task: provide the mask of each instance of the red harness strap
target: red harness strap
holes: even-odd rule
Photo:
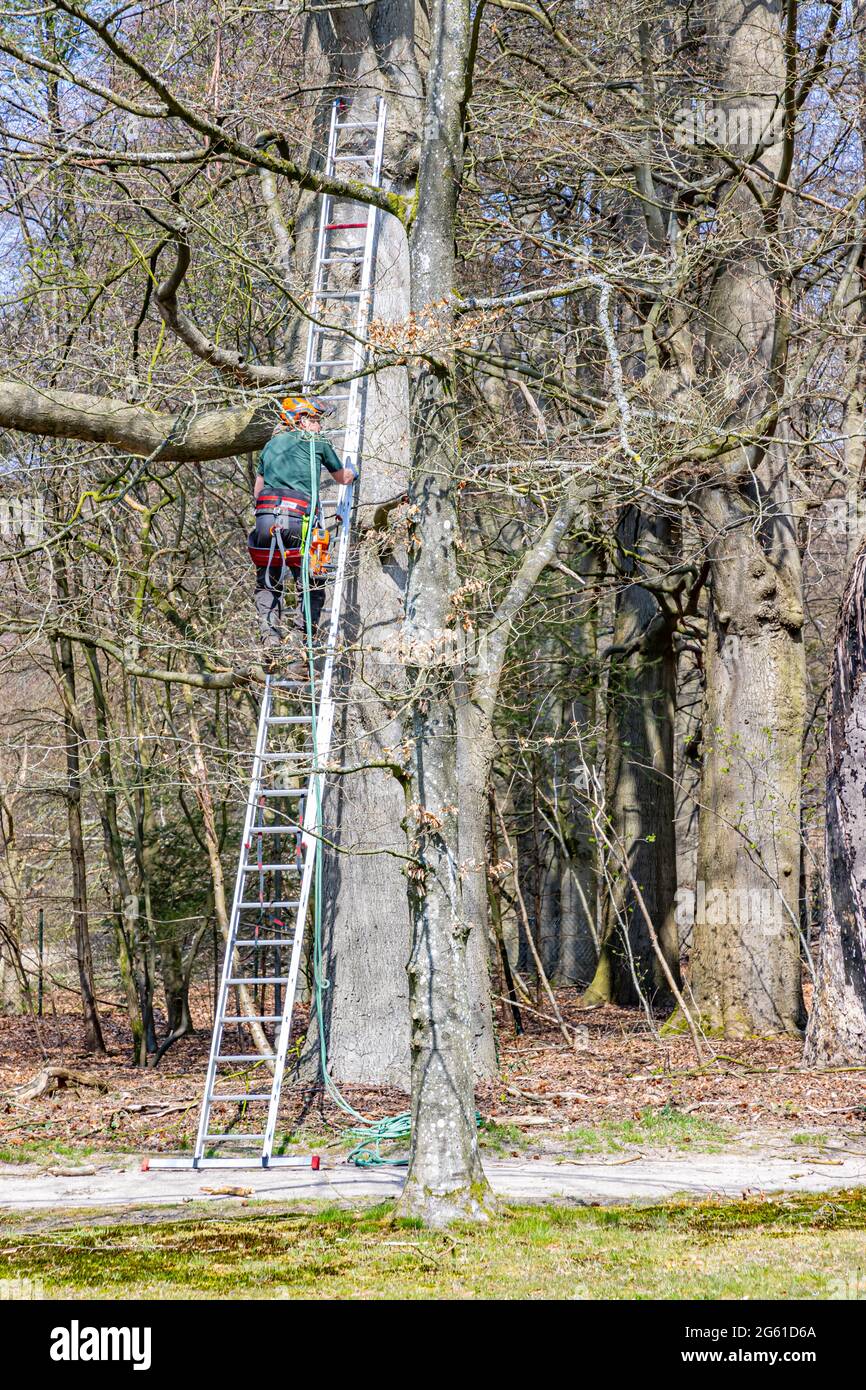
[[[269,547],[265,547],[248,544],[248,550],[252,563],[258,568],[281,571],[285,566],[294,571],[300,570],[302,558],[301,548],[275,547],[273,543]],[[261,512],[273,512],[275,517],[279,511],[301,519],[309,513],[311,504],[303,499],[286,495],[261,493],[254,503],[257,516]]]
[[[255,502],[256,512],[281,508],[288,511],[292,514],[302,516],[308,514],[311,504],[303,499],[288,495],[267,494],[261,493]]]

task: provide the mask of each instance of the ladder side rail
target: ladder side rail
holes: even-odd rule
[[[203,1099],[194,1153],[194,1166],[202,1156],[207,1132],[218,1057],[221,1046],[230,979],[232,975],[240,910],[239,905],[244,896],[244,867],[255,817],[263,770],[263,756],[267,742],[269,718],[272,698],[271,689],[271,678],[267,677],[260,713],[238,865],[216,1011]]]
[[[362,339],[368,326],[372,300],[372,271],[379,209],[369,204],[360,281],[360,292],[356,315],[356,336],[352,341],[352,354],[356,371],[361,369],[367,357],[367,350]],[[356,374],[350,382],[350,395],[346,415],[346,428],[343,441],[344,460],[357,469],[361,434],[361,411],[362,383]],[[387,105],[384,98],[379,98],[372,179],[373,186],[380,186],[382,172]]]
[[[327,233],[327,224],[330,218],[331,196],[325,193],[322,198],[314,266],[313,291],[310,308],[312,313],[316,309],[322,261]],[[325,168],[327,176],[333,175],[333,160],[336,148],[337,134],[337,117],[339,98],[332,102],[327,155]],[[315,335],[312,330],[313,324],[308,322],[303,382],[305,386],[309,382],[312,372],[315,347]]]
[[[330,743],[330,730],[333,720],[333,703],[331,697],[332,677],[341,617],[354,495],[354,483],[341,486],[336,506],[342,520],[332,601],[331,619],[326,644],[318,724],[322,723],[323,714],[327,717],[327,746],[322,745],[317,748],[317,765],[328,754]],[[360,284],[362,293],[356,317],[357,338],[353,340],[352,349],[356,367],[362,367],[367,355],[362,338],[369,318],[373,260],[378,209],[368,204],[368,219]],[[355,375],[350,384],[350,395],[346,415],[346,431],[343,444],[343,461],[358,468],[362,396],[360,379]],[[379,102],[373,177],[374,186],[380,185],[383,158],[385,125],[387,108],[383,98]],[[308,797],[308,810],[312,799]]]
[[[317,831],[319,798],[324,795],[325,772],[321,765],[328,757],[333,727],[335,705],[330,693],[341,614],[350,537],[348,521],[341,532],[336,577],[318,718],[312,734],[315,741],[313,752],[314,768],[309,780],[304,810],[303,831],[300,847],[303,865],[291,958],[284,998],[283,1014],[274,1064],[274,1072],[262,1154],[262,1165],[266,1167],[270,1159],[276,1128],[283,1077],[290,1039],[292,1016],[306,930],[307,911],[311,894],[317,854],[321,852]],[[344,486],[350,501],[353,484]]]
[[[283,1077],[290,1041],[292,1016],[306,930],[306,921],[318,846],[316,831],[318,816],[318,798],[324,793],[324,775],[319,769],[323,758],[327,758],[333,725],[334,703],[330,695],[340,621],[350,538],[350,523],[348,517],[340,534],[337,569],[317,722],[313,729],[313,770],[309,780],[304,808],[303,831],[300,848],[303,864],[291,957],[284,997],[283,1012],[275,1058],[271,1093],[262,1152],[262,1166],[267,1167],[271,1157],[276,1128]],[[353,483],[342,487],[350,504]]]
[[[267,1167],[271,1157],[277,1122],[284,1073],[290,1040],[292,1017],[306,931],[306,920],[314,869],[314,856],[308,855],[304,863],[289,970],[285,988],[283,1011],[274,1063],[274,1071],[262,1149],[261,1161],[263,1167]]]

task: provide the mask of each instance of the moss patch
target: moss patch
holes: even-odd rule
[[[534,1298],[856,1298],[866,1262],[866,1192],[854,1191],[824,1196],[793,1196],[775,1201],[724,1201],[613,1208],[515,1207],[483,1225],[459,1225],[446,1232],[427,1231],[413,1221],[394,1219],[392,1203],[358,1209],[253,1211],[238,1215],[191,1213],[183,1220],[105,1226],[96,1222],[12,1230],[5,1221],[0,1232],[0,1277],[40,1280],[48,1297],[123,1297]]]

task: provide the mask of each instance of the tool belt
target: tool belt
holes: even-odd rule
[[[269,589],[281,581],[287,568],[296,574],[300,571],[310,518],[310,501],[296,496],[261,493],[256,500],[256,530],[249,535],[248,548],[253,565],[266,570],[265,583]],[[321,575],[328,564],[330,533],[316,524],[310,542],[310,575]]]

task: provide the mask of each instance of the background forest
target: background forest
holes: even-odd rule
[[[864,207],[866,120],[861,7],[838,3],[536,3],[532,0],[348,3],[59,2],[2,8],[0,125],[2,569],[0,687],[5,714],[0,762],[0,989],[9,1016],[37,1012],[40,934],[45,995],[56,1015],[82,1012],[86,1050],[114,1046],[143,1068],[210,1023],[263,676],[246,545],[257,452],[271,435],[281,390],[299,382],[319,192],[351,193],[381,208],[350,619],[344,631],[334,779],[326,807],[325,955],[327,1056],[338,1083],[409,1090],[411,946],[422,927],[446,945],[431,991],[466,1006],[473,1071],[480,1085],[496,1077],[502,1039],[539,1017],[578,1041],[581,1012],[607,1007],[708,1057],[711,1040],[802,1036],[809,1066],[866,1061],[863,742],[859,679],[864,650]],[[385,95],[389,112],[383,191],[327,183],[321,173],[330,102],[341,95],[359,120]],[[319,1058],[314,1026],[298,1049],[308,1081]],[[444,920],[466,925],[465,961]],[[418,783],[419,747],[436,788]]]

